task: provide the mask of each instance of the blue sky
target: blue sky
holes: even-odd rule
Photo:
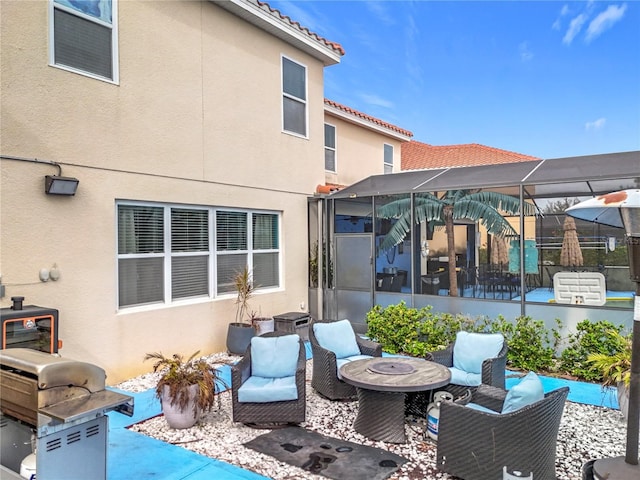
[[[552,158],[640,150],[640,2],[578,1],[378,1],[294,0],[290,1],[268,1],[269,5],[331,41],[340,43],[346,51],[340,64],[325,68],[325,97],[413,132],[415,140],[434,145],[476,143],[544,158]]]

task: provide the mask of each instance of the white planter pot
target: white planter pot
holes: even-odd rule
[[[261,335],[265,333],[273,332],[275,327],[275,322],[273,318],[262,318],[260,319],[255,319],[254,322],[256,333],[257,336]]]
[[[191,385],[189,388],[189,393],[190,401],[185,409],[181,410],[178,405],[171,405],[168,395],[169,391],[169,387],[165,385],[163,388],[163,394],[161,399],[162,409],[165,418],[169,426],[174,429],[183,429],[192,427],[200,419],[201,413],[197,407],[194,412],[194,405],[196,396],[198,393],[198,385]]]

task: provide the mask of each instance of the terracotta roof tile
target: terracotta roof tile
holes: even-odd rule
[[[435,146],[415,141],[411,141],[401,144],[401,170],[407,170],[485,165],[521,162],[539,160],[539,158],[527,155],[478,144],[470,144]]]
[[[358,117],[362,119],[373,123],[380,126],[409,137],[413,137],[413,133],[409,131],[361,112],[331,100],[324,98],[324,104],[328,105],[343,111],[351,115]]]
[[[263,9],[267,9],[273,15],[304,33],[319,42],[327,46],[342,55],[346,54],[343,48],[339,43],[332,42],[303,26],[298,22],[283,14],[278,10],[272,7],[266,2],[259,0],[255,3]]]
[[[342,190],[340,189],[345,188],[345,186],[340,184],[330,183],[326,183],[323,185],[318,185],[316,189],[316,193],[321,194],[329,194],[335,191]]]

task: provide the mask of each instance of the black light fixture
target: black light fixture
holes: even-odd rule
[[[45,190],[46,194],[71,196],[75,195],[79,183],[78,179],[71,177],[66,177],[51,175],[45,175]]]

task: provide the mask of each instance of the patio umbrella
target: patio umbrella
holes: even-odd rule
[[[490,263],[494,265],[498,265],[502,266],[508,264],[509,260],[508,250],[505,238],[493,235],[491,242],[491,252]]]
[[[640,478],[640,467],[638,463],[638,453],[640,410],[640,189],[629,189],[602,195],[579,203],[567,209],[566,214],[581,219],[625,229],[629,255],[630,275],[636,284],[636,296],[634,304],[629,404],[627,420],[627,437],[625,457],[619,457],[596,460],[593,464],[593,473],[597,478],[622,479]]]
[[[583,266],[583,257],[577,233],[577,229],[574,219],[570,216],[566,216],[563,226],[564,233],[560,259],[560,264],[566,267],[579,266]]]

